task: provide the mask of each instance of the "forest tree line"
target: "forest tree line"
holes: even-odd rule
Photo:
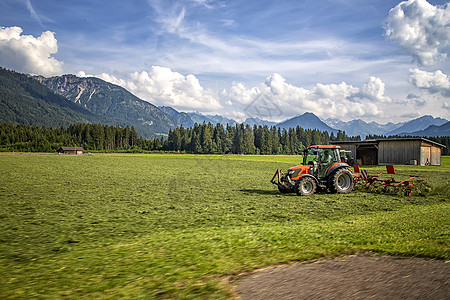
[[[254,126],[239,124],[234,126],[228,125],[224,126],[220,124],[215,125],[202,123],[204,124],[196,124],[191,128],[183,128],[182,126],[170,131],[167,140],[167,148],[173,151],[182,151],[190,153],[210,154],[221,153],[246,154],[262,154],[266,155],[275,154],[300,154],[306,147],[316,144],[327,144],[332,140],[360,140],[360,137],[349,137],[343,132],[339,131],[336,135],[314,129],[304,129],[298,126],[296,128],[284,129],[274,126],[270,127],[266,126]]]
[[[300,154],[305,147],[314,144],[328,144],[330,140],[343,140],[360,139],[348,137],[345,133],[339,131],[337,135],[310,129],[305,130],[300,127],[288,130],[275,127],[245,125],[241,124],[233,126],[229,125],[196,124],[191,128],[180,127],[170,131],[167,137],[151,139],[146,139],[139,137],[134,127],[125,127],[96,124],[76,124],[66,127],[53,128],[36,126],[16,125],[3,122],[0,126],[0,151],[45,152],[55,152],[62,146],[73,146],[82,147],[87,151],[169,151],[199,154],[220,154],[224,153],[245,154]]]
[[[350,137],[340,130],[336,135],[314,129],[304,129],[298,126],[296,128],[284,129],[273,126],[253,126],[241,124],[233,126],[229,125],[197,124],[190,128],[179,127],[169,131],[168,136],[154,139],[146,139],[139,137],[134,127],[125,127],[96,124],[76,124],[66,127],[53,128],[36,126],[16,125],[5,123],[0,123],[0,151],[39,152],[55,152],[62,146],[73,146],[82,147],[87,151],[126,151],[133,152],[166,151],[200,154],[295,154],[299,154],[308,146],[318,144],[327,144],[331,141],[341,141],[360,140],[360,136]],[[449,154],[450,137],[428,138],[446,146],[443,150],[444,155]]]

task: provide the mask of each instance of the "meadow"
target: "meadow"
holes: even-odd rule
[[[253,270],[271,265],[365,252],[385,253],[407,257],[422,257],[448,260],[450,256],[450,157],[443,157],[443,166],[395,166],[398,173],[419,175],[428,178],[431,191],[410,197],[357,190],[347,195],[321,193],[308,197],[299,197],[294,194],[281,194],[269,181],[277,168],[286,168],[300,163],[299,156],[179,155],[96,155],[90,156],[35,155],[0,155],[0,295],[1,299],[54,298],[83,299],[101,298],[158,299],[226,299],[233,296],[233,279]],[[385,167],[371,166],[370,171],[383,171]]]

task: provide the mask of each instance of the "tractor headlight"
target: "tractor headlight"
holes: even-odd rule
[[[296,171],[294,170],[288,170],[287,174],[288,173],[290,175],[291,175]]]

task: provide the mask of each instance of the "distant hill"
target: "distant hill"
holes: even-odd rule
[[[342,121],[338,119],[332,119],[330,118],[323,121],[326,123],[326,124],[335,129],[338,129],[342,131],[345,131],[347,135],[354,136],[359,136],[363,137],[369,135],[369,134],[384,135],[389,132],[403,125],[405,123],[401,123],[393,124],[395,123],[380,124],[376,122],[372,122],[368,123],[360,119],[350,120],[352,121],[346,122]]]
[[[332,132],[336,134],[339,131],[333,128],[332,128],[325,123],[313,113],[307,112],[302,115],[292,118],[277,124],[276,126],[282,128],[288,129],[291,128],[295,128],[299,126],[305,129],[316,129],[322,131],[326,131],[331,134]]]
[[[139,134],[145,137],[152,137],[158,133],[168,133],[169,129],[177,127],[177,121],[163,112],[151,103],[142,100],[121,87],[93,77],[81,78],[74,75],[65,75],[47,78],[40,76],[34,77],[39,81],[55,92],[65,97],[74,103],[100,116],[111,117],[125,123],[133,125]]]
[[[425,129],[424,130],[412,132],[410,135],[414,136],[431,137],[450,136],[450,122],[447,122],[442,125],[438,126],[434,125],[431,125]]]
[[[209,119],[213,120],[216,124],[219,123],[223,125],[228,125],[226,124],[233,126],[239,123],[232,119],[231,119],[218,115],[206,115]]]
[[[231,119],[218,115],[204,115],[199,112],[190,112],[188,114],[194,123],[202,124],[203,122],[208,123],[215,124],[219,123],[222,125],[226,125],[228,124],[233,126],[237,124],[237,122]]]
[[[179,112],[173,108],[172,107],[164,106],[160,106],[159,109],[169,116],[173,118],[177,123],[177,127],[181,125],[185,128],[193,127],[195,123],[193,122],[191,118],[187,113],[183,112]]]
[[[76,123],[99,123],[105,121],[106,124],[112,124],[112,119],[104,120],[80,106],[68,100],[64,97],[56,94],[48,88],[32,78],[26,75],[7,70],[0,67],[0,122],[38,126],[53,127],[67,126]]]
[[[187,113],[193,122],[198,124],[202,124],[203,122],[208,123],[216,124],[215,123],[213,120],[198,112],[189,112]]]
[[[257,117],[253,118],[247,118],[244,122],[245,125],[247,125],[247,124],[251,126],[257,125],[258,126],[267,126],[269,127],[274,126],[278,123],[274,122],[272,122],[260,119]]]
[[[410,135],[414,132],[423,130],[427,128],[432,125],[439,126],[444,124],[448,122],[448,120],[440,118],[435,118],[430,115],[426,115],[419,118],[409,121],[405,123],[401,126],[394,130],[387,133],[387,135]]]

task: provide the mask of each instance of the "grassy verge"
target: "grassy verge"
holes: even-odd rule
[[[233,275],[269,265],[365,251],[385,252],[399,255],[449,259],[450,208],[448,204],[450,180],[450,160],[444,156],[442,167],[395,166],[400,175],[412,173],[429,178],[433,190],[425,196],[406,197],[357,191],[348,195],[317,194],[311,197],[298,197],[293,194],[283,196],[268,182],[277,168],[285,168],[299,163],[299,157],[281,156],[125,156],[118,155],[69,156],[0,156],[0,164],[4,166],[0,178],[0,297],[5,298],[55,297],[76,298],[228,298],[231,294],[229,287],[221,280],[222,276]],[[384,167],[369,167],[370,171],[381,171]]]

